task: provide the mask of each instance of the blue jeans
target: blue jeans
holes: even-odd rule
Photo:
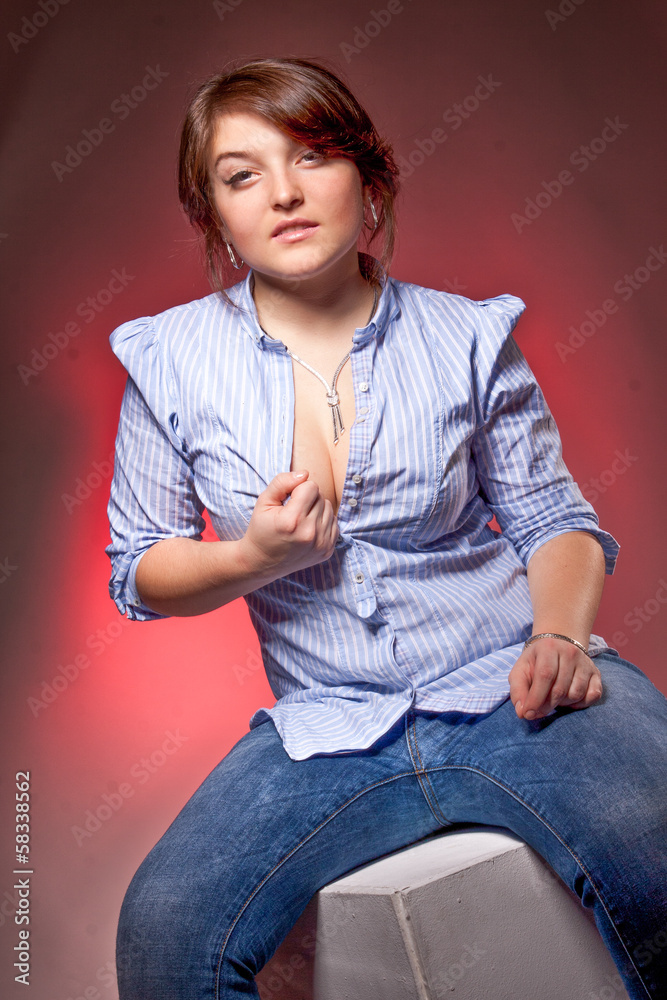
[[[610,653],[596,657],[604,687],[602,699],[585,710],[560,708],[542,721],[519,720],[509,699],[489,714],[423,712],[410,709],[371,749],[339,754],[319,754],[302,761],[290,760],[270,719],[242,737],[200,786],[136,872],[125,897],[119,920],[117,959],[120,1000],[201,1000],[259,996],[253,978],[275,951],[316,891],[347,871],[460,822],[507,827],[535,849],[592,913],[632,1000],[667,996],[667,700],[635,665]]]

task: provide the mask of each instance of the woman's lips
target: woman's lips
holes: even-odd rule
[[[271,238],[277,241],[285,243],[290,243],[299,241],[305,239],[318,229],[320,225],[316,224],[311,226],[303,226],[293,229],[286,229]]]

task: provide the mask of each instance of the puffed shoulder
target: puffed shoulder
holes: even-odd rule
[[[416,293],[423,307],[427,308],[429,319],[429,335],[436,354],[446,364],[456,363],[470,366],[479,378],[488,375],[502,352],[526,306],[521,298],[508,293],[480,300],[471,299],[459,294],[431,289],[423,289]]]
[[[516,321],[525,309],[526,305],[522,299],[509,293],[504,293],[497,296],[488,298],[481,300],[468,300],[475,306],[486,311],[490,314],[510,319]]]
[[[512,334],[527,305],[517,296],[507,293],[479,300],[443,291],[427,290],[426,295],[430,313],[429,335],[435,359],[440,366],[445,379],[453,366],[460,372],[469,372],[470,390],[475,403],[480,424],[485,424],[495,404],[501,384],[535,386],[535,379]]]
[[[112,351],[128,371],[132,375],[128,366],[147,353],[154,353],[157,349],[157,340],[152,316],[145,316],[124,323],[118,327],[111,333],[109,340]]]
[[[471,299],[459,294],[432,289],[420,289],[426,296],[432,313],[448,327],[455,324],[458,329],[474,335],[480,333],[500,345],[515,326],[526,306],[521,298],[508,293],[480,300]]]
[[[214,294],[190,302],[171,307],[155,315],[140,317],[122,324],[112,332],[109,339],[112,349],[118,358],[125,364],[125,357],[129,360],[146,352],[155,351],[161,344],[166,348],[170,342],[183,336],[183,331],[189,331],[203,323],[212,313],[219,312],[222,304],[219,296]]]
[[[483,320],[491,320],[495,328],[505,329],[510,333],[526,308],[525,302],[520,298],[509,293],[505,293],[498,296],[477,301],[471,300],[479,312],[480,316]]]
[[[155,317],[146,316],[124,323],[113,331],[109,339],[112,350],[124,367],[146,405],[173,445],[180,451],[184,451],[184,442],[177,433],[178,419],[172,378],[168,361],[155,329]]]
[[[475,333],[475,363],[480,376],[488,374],[497,362],[502,351],[504,357],[506,344],[526,306],[522,299],[510,294],[504,294],[496,297],[474,302],[478,318]],[[518,349],[513,342],[511,353],[517,353]]]

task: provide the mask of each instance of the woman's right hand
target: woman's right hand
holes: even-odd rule
[[[250,574],[269,575],[275,579],[329,559],[333,553],[338,534],[337,522],[331,502],[322,496],[316,483],[307,481],[309,473],[305,471],[281,473],[274,477],[258,498],[246,532],[240,543],[240,554]],[[287,505],[282,504],[289,495],[291,499]]]

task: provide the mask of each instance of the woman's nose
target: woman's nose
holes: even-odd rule
[[[278,207],[289,208],[300,203],[303,199],[301,188],[297,177],[293,171],[288,170],[278,172],[274,177],[272,191],[272,197],[273,205]]]

